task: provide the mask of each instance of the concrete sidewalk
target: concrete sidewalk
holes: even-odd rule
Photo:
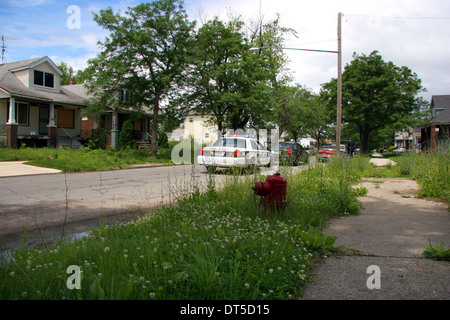
[[[435,247],[444,242],[447,249],[450,244],[450,214],[446,204],[439,202],[417,198],[419,187],[414,180],[398,178],[396,179],[364,179],[358,187],[365,187],[368,191],[367,196],[360,198],[363,208],[359,215],[332,219],[323,231],[328,235],[338,236],[334,246],[341,246],[346,249],[343,253],[324,258],[314,271],[312,284],[308,285],[300,299],[305,300],[450,300],[450,262],[430,260],[423,257],[423,246],[431,244]],[[372,287],[378,283],[380,288]]]
[[[34,166],[25,164],[26,161],[9,161],[7,162],[0,162],[0,178],[4,177],[8,177],[28,175],[51,174],[60,173],[61,171],[59,170]]]
[[[381,155],[377,153],[373,153],[372,157],[370,161],[372,163],[378,166],[383,166],[391,164],[391,165],[395,165],[396,163],[393,161],[387,158],[385,158]]]

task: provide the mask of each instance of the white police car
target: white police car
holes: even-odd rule
[[[201,149],[200,154],[197,159],[199,164],[205,167],[208,171],[213,171],[217,168],[230,168],[232,167],[253,169],[257,167],[270,165],[272,157],[270,151],[257,140],[248,136],[242,136],[232,135],[234,136],[220,138],[211,145]]]

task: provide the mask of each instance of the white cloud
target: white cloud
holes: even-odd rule
[[[51,0],[52,1],[44,0],[8,0],[8,4],[11,6],[16,7],[22,7],[20,8],[39,6],[50,2],[54,2]]]
[[[282,25],[297,30],[299,39],[293,38],[286,42],[286,47],[309,48],[325,50],[337,50],[337,14],[342,11],[342,35],[343,67],[352,61],[353,52],[368,54],[377,49],[386,61],[392,61],[399,66],[407,66],[421,78],[428,91],[427,98],[434,94],[450,93],[448,72],[450,68],[448,58],[450,54],[450,35],[448,26],[450,21],[450,2],[443,0],[369,0],[318,0],[314,1],[270,0],[221,0],[217,1],[188,1],[190,15],[195,14],[196,9],[201,8],[202,16],[210,19],[216,15],[226,20],[227,7],[232,7],[234,12],[241,13],[243,19],[255,18],[260,10],[266,21],[273,19],[276,13],[280,13]],[[318,90],[322,84],[337,76],[337,58],[323,53],[291,52],[287,52],[291,61],[290,66],[297,82],[308,87]],[[429,19],[435,17],[445,17],[448,19]]]
[[[90,53],[85,55],[77,56],[59,56],[51,57],[53,61],[57,64],[63,61],[73,68],[76,73],[79,70],[84,70],[87,66],[87,62],[88,60],[96,57],[96,53]]]
[[[295,29],[298,33],[299,38],[290,37],[286,42],[286,47],[337,50],[337,12],[343,12],[342,31],[343,66],[351,62],[354,52],[368,54],[377,49],[386,61],[391,61],[400,66],[407,66],[419,76],[429,91],[428,95],[450,93],[448,76],[450,49],[450,34],[448,30],[450,11],[450,2],[446,0],[321,0],[309,1],[287,0],[185,0],[184,5],[190,18],[203,22],[216,17],[225,20],[230,13],[247,21],[254,19],[261,13],[266,22],[272,20],[280,13],[281,25]],[[63,3],[52,0],[9,0],[8,16],[0,16],[8,21],[4,31],[8,37],[19,39],[8,43],[7,52],[15,53],[15,58],[8,57],[8,61],[26,59],[30,54],[43,55],[55,55],[71,61],[81,68],[82,62],[98,51],[96,41],[103,41],[108,32],[99,27],[92,19],[91,12],[112,7],[114,11],[120,9],[122,13],[130,6],[134,6],[143,1],[131,0],[116,0],[112,2],[92,1],[74,3],[81,7],[81,30],[69,30],[65,27],[67,16],[64,9],[72,2]],[[290,66],[297,82],[317,91],[322,84],[337,76],[337,57],[333,54],[286,51],[291,61]],[[423,18],[438,17],[447,17],[447,19],[419,19]],[[24,14],[28,19],[21,19]],[[54,9],[58,5],[61,10]],[[54,5],[44,7],[50,3]]]

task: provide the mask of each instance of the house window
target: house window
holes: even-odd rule
[[[15,120],[17,124],[26,126],[29,125],[29,107],[27,103],[21,102],[16,102],[15,105]],[[9,119],[9,108],[7,108],[7,119]]]
[[[194,118],[193,117],[189,117],[189,119],[188,119],[190,123],[194,122]]]
[[[209,139],[209,132],[205,132],[204,137],[205,139]]]
[[[58,109],[58,126],[62,128],[70,129],[74,129],[74,118],[75,120],[74,114],[75,110],[71,109]]]
[[[54,88],[54,75],[51,73],[44,72],[36,70],[34,70],[34,84],[40,86],[42,86],[50,88]]]
[[[125,102],[129,101],[129,99],[127,89],[120,89],[122,90],[118,90],[116,93],[117,100],[120,102]]]
[[[29,107],[27,103],[18,102],[17,104],[16,102],[16,118],[19,125],[29,125]]]

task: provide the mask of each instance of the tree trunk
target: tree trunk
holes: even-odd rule
[[[368,147],[368,145],[369,131],[362,130],[361,132],[360,130],[360,137],[361,145],[360,147],[362,154],[366,154],[369,152]]]

